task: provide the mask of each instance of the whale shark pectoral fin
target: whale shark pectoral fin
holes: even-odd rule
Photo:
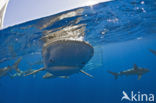
[[[138,68],[138,67],[135,63],[134,65],[134,70],[137,70]]]
[[[140,80],[142,76],[143,75],[138,75],[138,80]]]
[[[28,74],[23,75],[25,76],[32,75],[32,74],[36,74],[37,72],[45,70],[44,66],[43,68],[37,69],[39,70],[34,70],[34,71]]]
[[[52,74],[48,72],[44,75],[43,76],[42,78],[46,79],[51,78],[55,78],[57,77]]]
[[[80,72],[92,78],[94,78],[94,76],[92,76],[92,75],[88,73],[83,70],[80,70]]]

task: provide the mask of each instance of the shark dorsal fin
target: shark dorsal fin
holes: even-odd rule
[[[134,65],[134,70],[137,70],[138,68],[138,67],[135,63]]]

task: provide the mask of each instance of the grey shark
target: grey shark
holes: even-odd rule
[[[143,74],[147,73],[148,72],[150,71],[148,69],[139,67],[135,64],[134,65],[132,69],[127,69],[129,70],[122,71],[118,73],[113,72],[109,71],[107,72],[115,76],[115,79],[118,79],[118,76],[122,76],[123,75],[127,76],[134,75],[138,75],[138,80],[140,80]]]
[[[20,68],[19,70],[18,66],[21,60],[21,58],[19,58],[12,66],[8,66],[0,69],[0,78],[4,76],[9,75],[9,74],[12,70],[16,70],[16,72],[20,72]]]
[[[156,55],[156,51],[151,49],[149,51],[155,55]]]
[[[67,78],[71,75],[75,73],[81,72],[82,73],[90,77],[94,77],[93,76],[87,73],[83,70],[82,69],[88,61],[92,58],[94,51],[93,47],[88,43],[84,41],[72,40],[59,40],[55,41],[49,42],[45,44],[42,51],[42,55],[43,59],[44,67],[34,71],[31,73],[25,75],[25,76],[37,73],[38,72],[44,70],[48,72],[42,77],[45,78],[53,78],[58,77],[63,78]]]

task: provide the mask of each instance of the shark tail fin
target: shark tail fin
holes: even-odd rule
[[[118,79],[119,74],[114,72],[109,71],[107,72],[113,75],[114,75],[115,79]]]
[[[18,67],[19,63],[21,62],[22,58],[20,57],[11,67],[11,68],[16,70],[16,72],[19,72],[17,73],[21,72],[19,68]]]

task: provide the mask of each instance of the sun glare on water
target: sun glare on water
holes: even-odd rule
[[[93,0],[89,0],[85,3],[87,7],[88,6],[91,6],[97,3],[99,3]]]
[[[103,2],[112,1],[110,0],[88,0],[85,4],[85,6],[92,6],[98,3]]]

